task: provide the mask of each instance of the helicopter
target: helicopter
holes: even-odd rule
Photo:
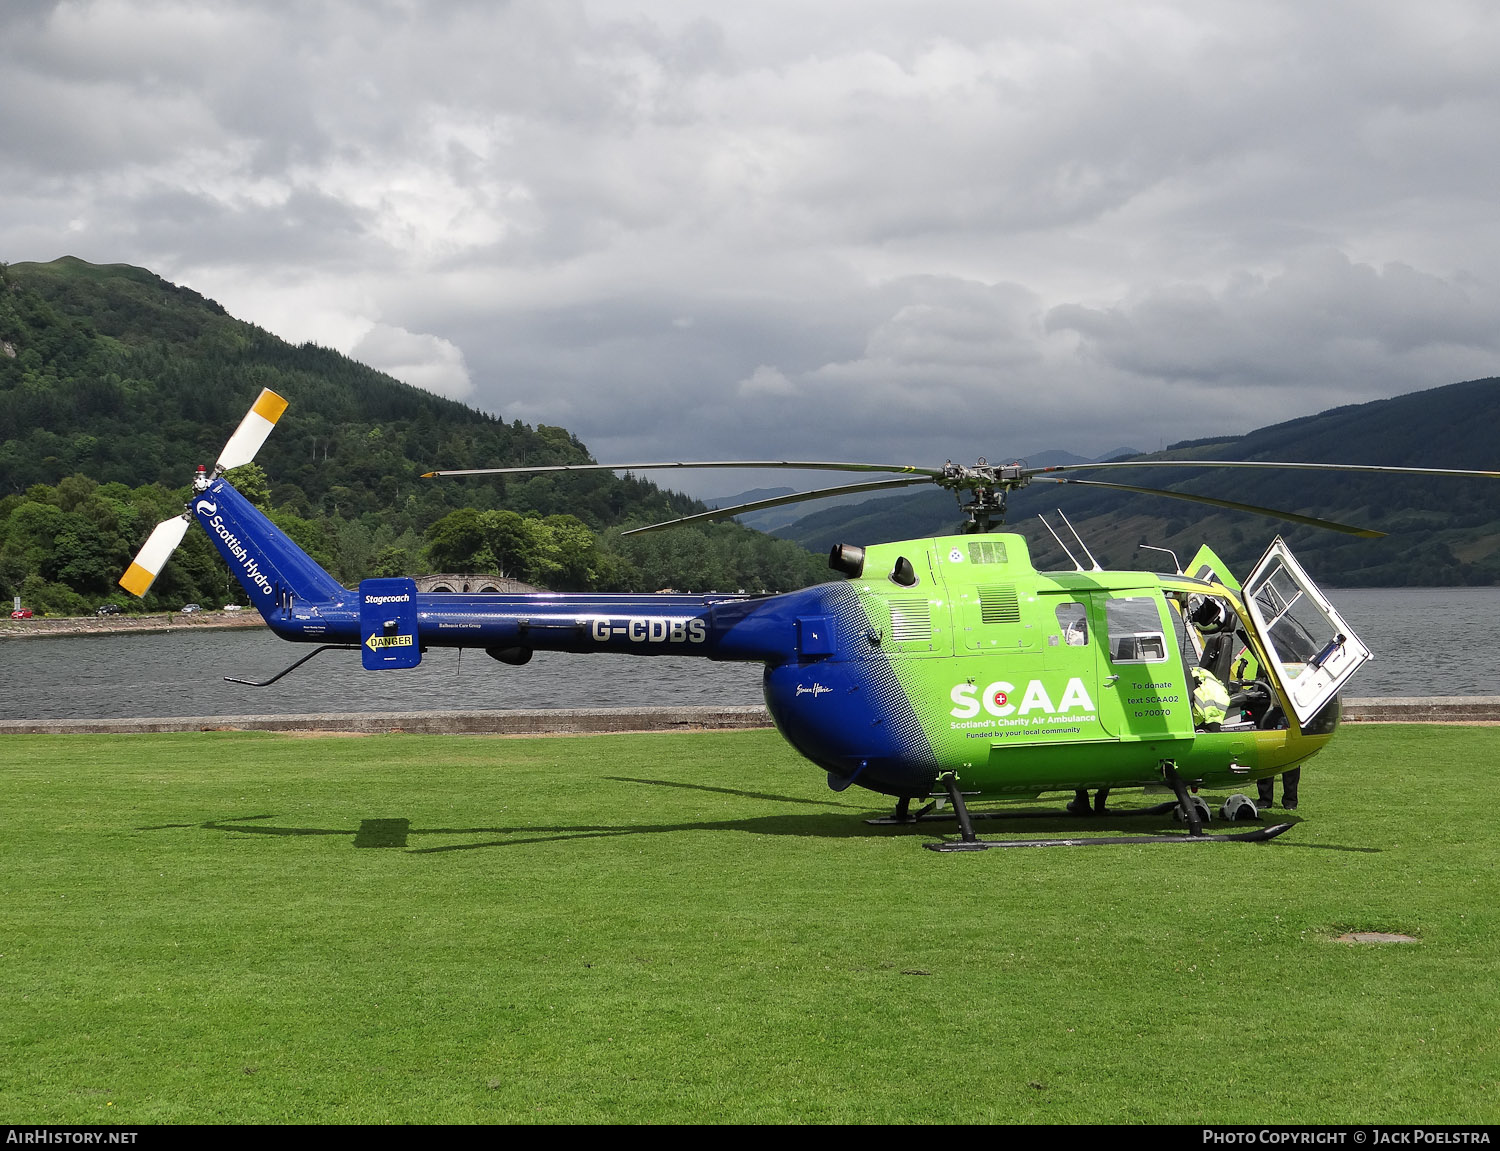
[[[717,509],[631,530],[658,531],[803,500],[931,483],[968,496],[964,529],[957,534],[871,546],[835,545],[828,562],[841,579],[781,594],[420,593],[411,578],[373,578],[347,589],[309,557],[223,475],[252,460],[289,404],[267,388],[258,397],[209,472],[200,465],[185,512],[156,526],[119,584],[143,596],[196,520],[274,633],[283,639],[320,646],[262,684],[271,684],[326,649],[358,650],[367,671],[412,669],[432,647],[481,648],[500,663],[520,667],[541,651],[687,656],[763,664],[766,707],[781,735],[839,791],[855,786],[896,799],[894,815],[871,823],[904,824],[956,818],[961,837],[925,844],[935,850],[972,851],[1004,846],[1263,841],[1290,830],[1290,822],[1224,835],[1204,831],[1213,814],[1196,790],[1232,788],[1297,768],[1329,743],[1340,721],[1339,691],[1372,655],[1278,537],[1242,584],[1206,545],[1175,573],[1105,571],[1074,532],[1084,563],[1052,532],[1076,570],[1038,571],[1023,535],[992,531],[1005,515],[1008,494],[1034,482],[1086,485],[1161,495],[1372,538],[1384,533],[1310,516],[1186,493],[1055,474],[1075,470],[1178,466],[1326,470],[1500,478],[1500,472],[1266,461],[1121,461],[1043,466],[944,463],[942,468],[819,461],[733,461],[553,465],[430,472],[423,478],[593,470],[632,471],[733,467],[885,473],[887,477]],[[1046,792],[1099,790],[1098,815],[1109,789],[1167,788],[1173,799],[1132,815],[1174,813],[1187,833],[1043,839],[980,839],[973,821],[1008,814],[969,810],[976,797],[1033,799]],[[1233,795],[1221,812],[1232,821],[1260,818],[1248,796]]]

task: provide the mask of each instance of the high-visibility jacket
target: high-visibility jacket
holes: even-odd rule
[[[1192,700],[1192,712],[1195,725],[1220,724],[1225,720],[1230,702],[1230,696],[1224,684],[1207,669],[1195,666],[1192,670],[1194,681]]]

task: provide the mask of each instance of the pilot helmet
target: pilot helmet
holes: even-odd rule
[[[1229,622],[1229,615],[1222,600],[1214,597],[1196,595],[1189,598],[1188,605],[1188,617],[1200,633],[1207,635],[1215,634],[1225,629]]]

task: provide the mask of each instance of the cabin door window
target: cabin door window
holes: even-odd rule
[[[1151,739],[1174,738],[1192,734],[1191,710],[1175,635],[1164,614],[1166,604],[1161,596],[1125,593],[1095,597],[1096,608],[1102,606],[1103,624],[1099,637],[1104,658],[1104,678],[1100,686],[1101,721],[1107,731],[1123,739]]]

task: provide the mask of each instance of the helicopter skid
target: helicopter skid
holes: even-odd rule
[[[1130,809],[1107,809],[1103,812],[1091,811],[1086,815],[1076,815],[1070,812],[1054,810],[1032,811],[968,812],[970,820],[1003,819],[1056,819],[1060,818],[1090,820],[1105,818],[1124,818],[1164,814],[1178,805],[1175,800],[1146,808]],[[906,817],[892,816],[865,819],[865,824],[872,826],[885,826],[908,825],[921,822],[950,821],[958,818],[953,810],[933,811],[929,808]]]
[[[959,840],[924,844],[928,849],[940,852],[977,851],[993,848],[1028,847],[1059,847],[1212,842],[1266,842],[1291,829],[1294,824],[1282,823],[1241,833],[1203,835],[1175,834],[1074,838],[999,840]]]

